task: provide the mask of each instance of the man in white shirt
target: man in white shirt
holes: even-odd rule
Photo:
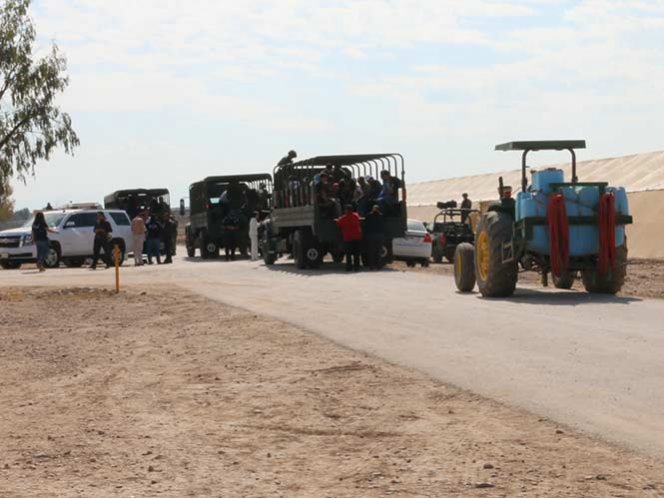
[[[259,259],[258,254],[258,229],[259,223],[258,219],[259,215],[259,212],[255,212],[249,223],[249,234],[251,245],[251,260],[256,261]]]
[[[141,212],[132,220],[131,225],[133,240],[133,249],[135,266],[143,266],[143,251],[145,240],[146,229],[145,220],[147,216],[146,212]]]

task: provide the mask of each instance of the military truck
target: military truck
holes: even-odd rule
[[[142,188],[135,189],[126,189],[116,191],[104,197],[104,205],[105,209],[115,209],[124,210],[128,215],[131,220],[140,213],[147,210],[161,220],[165,214],[171,215],[170,198],[169,189],[163,188],[148,189]],[[171,248],[172,256],[176,255],[177,237],[177,223],[171,235]],[[161,253],[165,255],[165,245],[162,241],[161,246]]]
[[[385,229],[381,254],[382,265],[392,260],[392,239],[405,236],[407,225],[406,192],[404,177],[404,158],[399,154],[360,154],[356,155],[341,155],[319,156],[293,163],[276,167],[274,171],[275,182],[272,208],[269,219],[264,224],[260,244],[264,262],[268,265],[274,264],[279,254],[291,253],[298,269],[315,269],[320,267],[326,254],[331,254],[334,261],[340,262],[344,255],[342,236],[334,219],[341,214],[341,202],[324,197],[320,190],[320,175],[327,169],[348,179],[369,178],[378,180],[384,170],[399,184],[395,203],[382,207]],[[368,205],[360,211],[361,217],[372,207]],[[363,261],[367,264],[366,247],[363,251]]]
[[[144,210],[149,210],[158,215],[162,214],[167,210],[170,214],[170,197],[169,190],[165,188],[148,189],[140,188],[132,189],[119,190],[104,197],[104,204],[106,209],[120,209],[126,211],[131,219]]]
[[[218,258],[220,250],[225,247],[224,219],[232,212],[236,214],[240,221],[240,233],[238,245],[241,254],[246,255],[250,244],[248,231],[249,221],[255,211],[268,211],[272,192],[272,176],[267,174],[252,174],[208,177],[191,185],[189,190],[190,208],[190,219],[185,228],[185,240],[188,257],[195,257],[197,248],[202,259]]]

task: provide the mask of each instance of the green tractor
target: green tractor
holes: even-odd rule
[[[625,225],[632,223],[625,188],[611,187],[606,182],[579,182],[576,170],[576,149],[585,149],[585,141],[546,141],[512,142],[496,146],[496,151],[522,151],[522,173],[521,190],[513,200],[510,189],[499,182],[500,202],[493,205],[481,217],[476,230],[474,247],[470,244],[462,244],[457,247],[455,255],[455,282],[461,292],[471,292],[476,284],[484,297],[509,297],[515,292],[519,271],[534,271],[540,273],[543,286],[547,286],[549,273],[556,288],[571,289],[579,275],[586,290],[593,293],[615,294],[620,291],[625,279],[627,262],[627,246]],[[571,168],[572,178],[566,183],[562,169],[550,168],[532,172],[532,182],[528,184],[526,160],[529,152],[542,150],[569,151],[572,158]]]

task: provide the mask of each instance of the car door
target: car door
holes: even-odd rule
[[[62,252],[63,256],[89,256],[93,254],[94,231],[94,226],[96,222],[96,212],[81,212],[72,214],[63,224],[62,245]]]

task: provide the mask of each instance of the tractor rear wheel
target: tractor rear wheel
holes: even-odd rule
[[[555,287],[558,289],[570,290],[573,286],[575,281],[576,276],[576,272],[567,271],[558,276],[552,273],[552,279]]]
[[[508,297],[514,293],[518,277],[518,269],[516,261],[503,263],[503,244],[511,241],[513,237],[513,220],[507,213],[492,211],[483,215],[478,224],[475,248],[475,264],[477,283],[481,294],[485,297]]]
[[[456,248],[454,260],[454,271],[455,281],[457,288],[460,292],[471,292],[474,288],[476,283],[475,266],[475,249],[473,245],[469,243],[461,243]]]
[[[608,294],[615,295],[620,291],[625,281],[627,266],[627,260],[628,252],[626,242],[624,245],[616,248],[616,265],[615,269],[609,269],[606,275],[600,275],[596,269],[590,270],[586,270],[582,272],[582,282],[587,292],[593,293]]]

